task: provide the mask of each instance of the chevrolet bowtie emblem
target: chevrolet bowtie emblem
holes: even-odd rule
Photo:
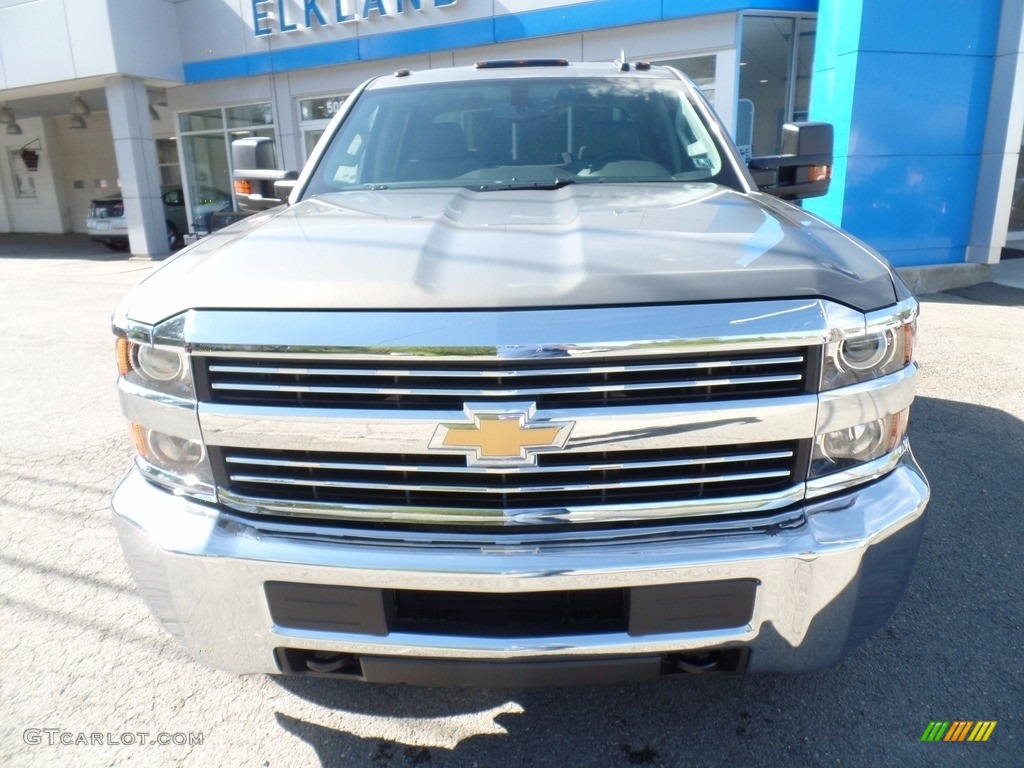
[[[537,453],[560,450],[564,447],[575,422],[567,421],[533,423],[536,404],[532,403],[504,403],[499,406],[479,403],[467,403],[464,408],[469,422],[439,424],[429,444],[431,450],[466,454],[468,466],[493,467],[518,467],[535,465]]]

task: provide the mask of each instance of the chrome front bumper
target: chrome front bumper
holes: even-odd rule
[[[133,469],[117,488],[112,501],[117,530],[136,583],[157,620],[201,662],[236,673],[278,673],[275,648],[306,649],[394,659],[504,663],[591,660],[740,648],[749,650],[749,671],[799,672],[831,666],[850,648],[884,623],[903,592],[915,558],[930,490],[908,449],[895,470],[880,479],[832,497],[805,503],[791,525],[746,530],[711,526],[695,532],[695,524],[571,534],[460,536],[449,534],[375,532],[327,526],[260,526],[214,506],[193,502],[154,486]],[[625,632],[549,637],[503,638],[391,632],[382,636],[275,626],[264,589],[267,582],[417,590],[504,593],[638,587],[733,580],[753,580],[757,584],[751,620],[742,627],[633,636]]]

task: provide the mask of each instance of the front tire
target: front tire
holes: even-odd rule
[[[180,241],[180,236],[175,226],[171,222],[166,222],[166,236],[169,250],[175,250]]]

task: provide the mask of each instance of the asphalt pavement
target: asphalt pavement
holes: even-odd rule
[[[154,265],[107,252],[75,236],[37,240],[1,235],[0,240],[0,604],[0,766],[250,766],[281,768],[312,766],[428,767],[575,766],[1024,766],[1024,609],[1024,509],[1020,493],[1024,462],[1024,262],[995,271],[1001,281],[922,298],[919,353],[921,376],[910,428],[915,453],[933,485],[923,548],[905,598],[887,626],[833,670],[799,676],[696,677],[659,684],[517,691],[407,688],[270,676],[236,677],[197,665],[159,628],[135,593],[116,539],[108,506],[111,489],[132,461],[128,435],[116,401],[110,313],[123,294]],[[926,727],[934,720],[997,721],[986,743],[921,742]]]

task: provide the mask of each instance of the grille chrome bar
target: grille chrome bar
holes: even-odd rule
[[[723,483],[789,477],[791,473],[786,470],[726,475],[619,482],[613,483],[589,482],[575,485],[497,486],[422,485],[399,483],[304,479],[300,478],[282,478],[254,475],[230,475],[231,482],[346,489],[429,492],[456,494],[469,492],[491,494],[519,494],[625,489],[654,488],[681,485],[696,485],[708,483]]]
[[[719,451],[739,452],[738,445],[755,444],[775,451],[778,443],[814,435],[819,399],[810,393],[795,397],[710,403],[702,402],[641,407],[597,405],[569,410],[538,410],[533,422],[541,425],[545,420],[572,419],[577,423],[564,450],[563,455],[600,451],[615,452],[719,446]],[[379,463],[394,463],[399,454],[421,454],[436,432],[438,422],[465,422],[464,401],[459,399],[451,410],[346,409],[323,407],[294,407],[199,403],[199,421],[205,444],[248,454],[249,449],[269,451],[278,458],[295,458],[290,452],[310,447],[328,454],[379,454]],[[341,461],[356,461],[355,455],[339,457]]]
[[[428,387],[409,388],[381,387],[294,385],[231,383],[216,382],[211,385],[214,390],[226,390],[260,392],[279,392],[341,394],[449,396],[456,397],[521,397],[557,394],[616,392],[633,392],[682,389],[702,387],[721,387],[792,382],[799,382],[804,378],[801,373],[773,376],[758,376],[655,383],[563,387],[541,386],[524,389],[451,389]]]
[[[560,365],[566,358],[653,357],[670,353],[759,349],[766,355],[781,355],[784,348],[821,346],[829,341],[831,328],[864,327],[864,315],[832,302],[807,298],[729,303],[535,309],[475,310],[437,308],[426,311],[390,311],[382,309],[346,311],[286,310],[198,310],[187,313],[187,339],[195,356],[272,360],[295,366],[299,357],[345,361],[373,358],[388,366],[430,355],[433,367],[451,362],[498,358],[506,361],[545,358],[548,365]]]
[[[515,378],[527,376],[555,377],[586,374],[591,375],[618,373],[643,370],[648,372],[729,368],[750,365],[750,360],[710,360],[690,362],[654,363],[553,368],[542,368],[526,370],[509,367],[499,370],[477,369],[473,370],[443,369],[386,368],[382,367],[355,368],[315,367],[270,365],[260,366],[241,364],[213,364],[208,367],[211,373],[302,376],[358,376],[376,378],[383,376],[410,376],[456,378]],[[758,358],[756,362],[760,366],[773,365],[800,364],[805,360],[802,355],[771,358]]]
[[[283,499],[242,494],[226,489],[218,489],[219,500],[228,507],[247,513],[257,512],[301,519],[343,520],[353,522],[462,527],[467,525],[512,526],[581,524],[604,525],[641,522],[654,524],[668,520],[714,517],[743,531],[741,519],[725,517],[730,515],[757,516],[786,509],[804,498],[804,483],[776,491],[732,497],[635,504],[575,505],[567,498],[563,504],[504,510],[491,507],[446,508],[400,505],[343,504],[313,500]]]
[[[225,462],[229,464],[289,468],[297,468],[370,472],[440,473],[447,474],[508,474],[508,469],[483,467],[414,465],[375,463],[362,463],[327,461],[308,461],[226,455]],[[793,451],[777,451],[760,453],[685,459],[670,459],[658,461],[608,462],[591,463],[584,467],[572,465],[539,466],[525,466],[515,469],[517,475],[536,473],[561,473],[587,471],[591,472],[630,469],[676,468],[744,461],[758,461],[791,458]]]

